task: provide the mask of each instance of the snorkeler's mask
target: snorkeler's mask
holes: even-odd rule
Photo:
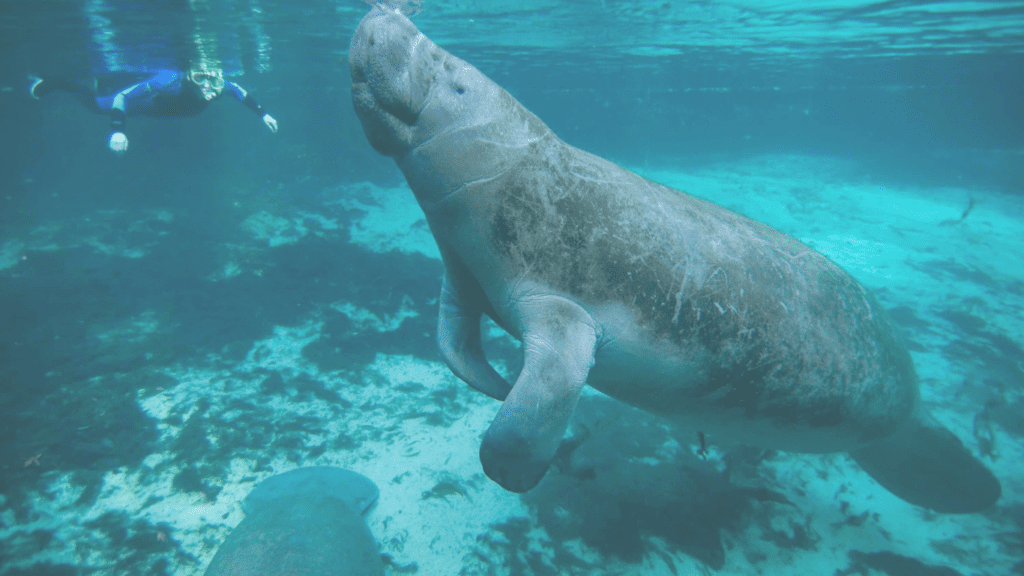
[[[209,101],[220,95],[224,88],[225,82],[221,71],[204,68],[194,68],[189,71],[189,80],[198,86],[205,99]]]

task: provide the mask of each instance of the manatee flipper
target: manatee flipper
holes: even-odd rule
[[[555,455],[593,363],[597,338],[595,325],[591,317],[578,305],[558,296],[546,296],[535,302],[520,302],[520,310],[524,326],[523,337],[524,365],[515,384],[485,435],[480,448],[480,458],[486,475],[509,491],[521,493],[533,488],[545,474]]]
[[[242,504],[247,515],[228,536],[206,569],[205,576],[282,576],[292,574],[308,576],[383,576],[384,568],[376,543],[362,515],[376,501],[378,492],[372,481],[354,472],[334,467],[308,467],[287,472],[267,479],[254,489]]]
[[[487,361],[482,347],[481,336],[481,321],[482,313],[479,306],[472,306],[467,295],[461,294],[457,287],[466,285],[452,282],[447,271],[442,284],[438,329],[438,341],[440,353],[448,366],[456,376],[474,388],[497,400],[505,400],[511,387],[494,369]],[[482,293],[479,298],[484,300]]]
[[[905,501],[942,513],[973,513],[982,511],[993,505],[1001,496],[1001,486],[997,479],[963,444],[955,435],[930,416],[920,410],[896,433],[867,447],[850,453],[856,462],[881,485]]]

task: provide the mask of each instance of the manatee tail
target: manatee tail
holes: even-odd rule
[[[942,513],[974,513],[983,511],[994,504],[1002,493],[998,479],[963,444],[957,437],[928,414],[918,410],[917,415],[895,434],[867,447],[850,453],[856,462],[881,485],[905,501]]]

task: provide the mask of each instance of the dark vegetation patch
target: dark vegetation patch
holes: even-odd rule
[[[913,330],[922,330],[930,328],[931,324],[918,316],[915,310],[907,306],[898,306],[887,309],[890,318],[899,325],[905,328]]]
[[[849,556],[851,563],[847,569],[836,572],[836,576],[847,576],[853,574],[859,574],[866,576],[879,572],[892,576],[964,576],[960,572],[948,567],[930,565],[913,558],[886,551],[868,553],[857,551],[850,551]]]
[[[420,408],[404,412],[400,417],[407,420],[420,419],[431,426],[442,427],[449,427],[457,421],[468,411],[468,407],[459,399],[460,391],[464,392],[465,388],[461,389],[453,385],[439,390],[434,390],[421,395],[422,401],[415,404]]]
[[[175,475],[171,486],[176,490],[182,492],[202,493],[208,501],[214,502],[222,487],[211,486],[201,475],[195,467],[190,466],[183,469]]]
[[[942,348],[943,355],[955,363],[971,368],[972,375],[965,384],[970,392],[979,397],[974,399],[985,406],[985,416],[1005,426],[1008,431],[1020,433],[1024,428],[1019,412],[1010,409],[1016,401],[1008,401],[1008,392],[1019,391],[1024,384],[1024,368],[1019,361],[1024,355],[1024,346],[991,326],[983,316],[976,313],[981,302],[974,300],[964,301],[965,307],[939,310],[935,314],[955,326],[959,332],[958,337]]]
[[[1024,372],[1016,359],[1023,357],[1003,354],[982,342],[974,340],[958,339],[943,347],[942,353],[952,361],[965,365],[977,365],[982,369],[985,375],[985,380],[1002,388],[1015,388],[1019,389],[1024,381]]]
[[[87,568],[66,564],[54,564],[47,562],[42,563],[37,563],[27,568],[14,567],[4,572],[4,576],[79,576],[101,570],[98,568]],[[0,560],[4,560],[1,555]]]
[[[266,378],[259,385],[261,393],[266,396],[279,395],[293,402],[311,402],[315,400],[320,400],[328,404],[337,411],[353,407],[351,402],[342,397],[336,390],[328,389],[325,383],[306,374],[300,374],[286,381],[279,372],[274,372],[260,369],[257,373],[266,374]]]
[[[132,573],[162,575],[172,575],[176,570],[171,566],[196,565],[199,560],[187,552],[175,538],[170,526],[162,523],[153,524],[146,520],[132,517],[124,512],[109,512],[83,525],[106,538],[106,548],[119,550],[114,567],[114,573],[125,574]]]
[[[29,532],[15,532],[0,544],[0,566],[6,566],[15,559],[43,552],[48,548],[54,547],[86,552],[86,548],[101,546],[117,551],[109,563],[95,566],[84,565],[54,564],[47,562],[37,563],[27,568],[9,568],[3,572],[4,576],[18,575],[33,576],[78,576],[95,573],[140,574],[160,576],[176,573],[172,566],[196,566],[198,559],[185,551],[174,535],[170,526],[164,523],[154,524],[142,519],[132,519],[126,512],[108,512],[95,519],[84,523],[84,527],[92,530],[92,538],[85,542],[61,542],[53,531],[37,530]]]
[[[892,321],[901,328],[901,335],[908,349],[912,351],[923,352],[929,350],[915,340],[914,336],[919,333],[932,331],[932,324],[929,322],[920,318],[914,309],[902,305],[886,309],[887,313]]]
[[[141,410],[134,397],[135,382],[131,375],[113,374],[98,377],[54,390],[38,387],[14,392],[5,385],[10,403],[4,402],[0,419],[0,461],[4,462],[0,476],[0,489],[18,519],[23,522],[29,512],[25,504],[27,492],[45,486],[44,474],[54,470],[73,471],[75,482],[84,483],[86,489],[79,501],[84,504],[93,501],[99,490],[103,472],[123,466],[134,468],[153,450],[157,436],[152,419]]]
[[[570,554],[565,558],[569,563],[563,566],[557,563],[553,565],[547,561],[545,551],[537,549],[527,536],[531,528],[531,524],[528,518],[511,518],[505,522],[492,525],[492,532],[483,534],[478,541],[489,549],[491,554],[498,553],[503,560],[502,564],[508,568],[509,576],[554,576],[573,573],[573,567],[592,568],[589,564]],[[465,566],[460,574],[475,574],[479,568],[476,564],[490,565],[492,561],[489,554],[480,547],[475,552],[476,558]]]
[[[418,563],[414,562],[405,564],[398,563],[388,554],[381,554],[381,558],[384,566],[388,568],[388,574],[415,574],[418,570]]]
[[[437,304],[425,304],[417,308],[418,316],[405,318],[396,330],[384,332],[358,329],[345,314],[332,309],[324,310],[325,323],[319,338],[303,348],[302,356],[314,363],[323,371],[349,370],[354,366],[362,366],[373,362],[377,354],[409,354],[428,361],[441,361],[436,345],[437,313]],[[440,283],[431,292],[431,298],[436,298]],[[398,308],[394,308],[387,313],[392,313]]]
[[[1018,400],[1009,402],[996,400],[990,402],[980,416],[987,416],[991,421],[999,424],[1005,432],[1011,435],[1019,437],[1024,437],[1024,401]],[[979,425],[976,423],[975,428],[977,437]]]
[[[936,279],[946,281],[951,276],[959,281],[975,283],[991,289],[999,289],[999,285],[991,276],[975,267],[962,264],[952,259],[935,259],[925,262],[918,263],[908,260],[906,264]]]
[[[168,447],[175,457],[158,465],[158,470],[177,469],[173,485],[177,490],[202,493],[211,501],[215,499],[227,477],[229,465],[233,458],[248,457],[257,462],[256,471],[264,470],[272,455],[283,454],[287,460],[297,463],[317,458],[329,449],[354,449],[363,442],[344,434],[318,442],[311,437],[327,435],[324,419],[296,412],[281,413],[267,404],[236,398],[221,407],[214,406],[208,399],[202,398],[194,405],[182,405],[166,421],[182,427]],[[306,375],[285,379],[277,372],[259,370],[253,375],[244,375],[238,380],[257,387],[260,399],[280,395],[295,403],[319,400],[325,402],[337,418],[345,411],[353,408],[353,404],[323,382]],[[245,376],[263,378],[258,384]]]
[[[1024,505],[1017,504],[1001,507],[1000,511],[1004,518],[1008,518],[1015,525],[1015,530],[999,533],[994,536],[1001,552],[1011,558],[1022,558],[1021,562],[1015,565],[1013,573],[1024,574]],[[976,562],[973,557],[970,562]]]
[[[935,313],[940,317],[945,319],[954,325],[966,334],[976,336],[981,336],[985,333],[981,330],[988,324],[985,320],[966,311],[950,309],[946,309]]]

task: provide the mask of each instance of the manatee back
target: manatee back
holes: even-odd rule
[[[323,496],[337,498],[359,514],[365,513],[376,501],[379,495],[378,489],[372,481],[358,473],[340,468],[327,466],[316,466],[297,469],[270,477],[259,484],[246,498],[242,504],[243,509],[247,515],[271,501],[299,496]]]
[[[383,576],[384,568],[374,537],[360,514],[338,499],[328,496],[311,496],[297,495],[263,502],[236,527],[221,546],[205,572],[205,576]]]
[[[258,485],[243,502],[245,517],[222,544],[205,572],[205,576],[383,576],[384,568],[375,540],[362,516],[377,499],[378,490],[372,481],[357,473],[334,467],[310,467],[295,470],[271,477]]]

